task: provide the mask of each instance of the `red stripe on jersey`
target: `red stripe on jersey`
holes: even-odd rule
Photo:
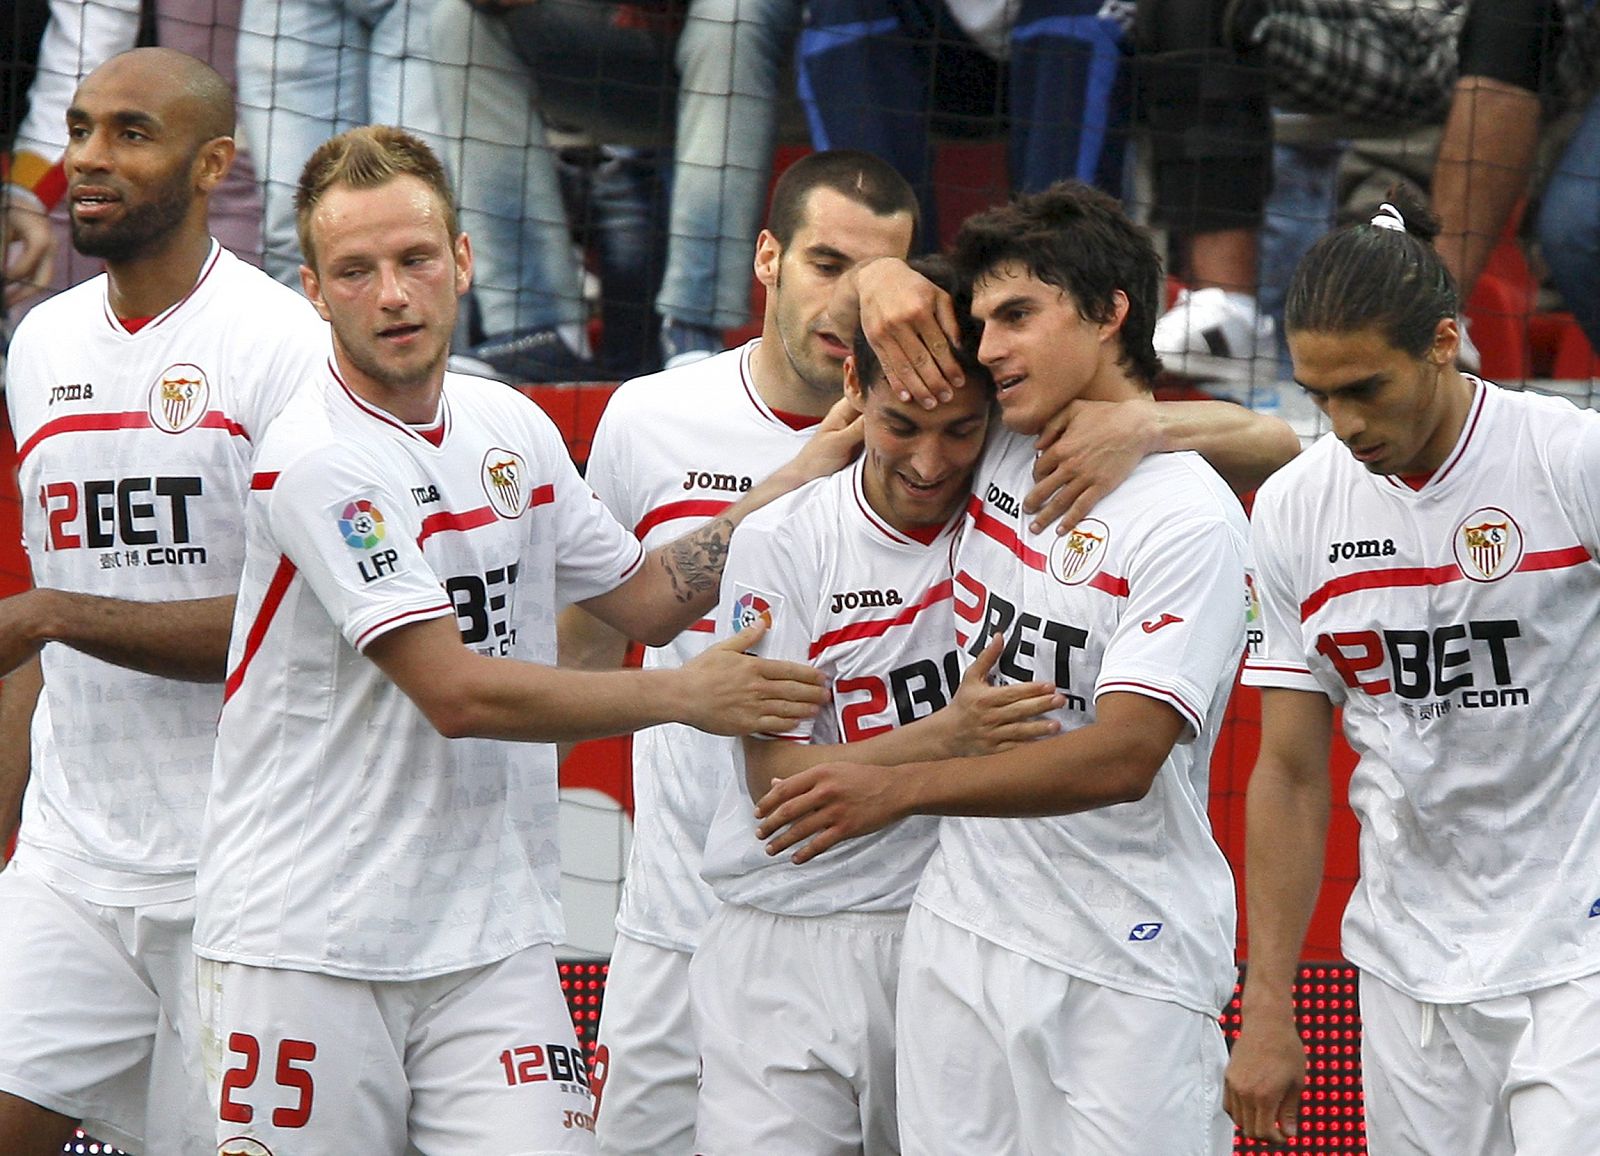
[[[1097,689],[1097,697],[1104,694],[1118,691],[1138,694],[1164,702],[1173,707],[1198,734],[1203,731],[1203,722],[1188,705],[1170,691],[1134,680],[1119,680],[1101,684]]]
[[[426,516],[422,522],[417,541],[419,547],[430,537],[439,532],[452,531],[465,532],[494,522],[499,518],[491,506],[486,505],[475,509],[462,512],[442,511]]]
[[[969,516],[977,530],[1003,546],[1030,568],[1042,571],[1047,569],[1047,556],[1025,545],[1013,529],[985,510],[981,499],[974,495],[969,502]]]
[[[689,625],[686,629],[691,632],[714,633],[716,628],[714,622],[708,618],[703,618]]]
[[[634,529],[635,536],[642,539],[656,526],[675,519],[695,517],[709,520],[718,516],[730,506],[732,502],[713,499],[690,499],[665,504],[647,513]]]
[[[555,498],[554,484],[544,484],[533,489],[529,497],[527,508],[531,509],[542,505],[554,503]]]
[[[270,623],[276,614],[297,571],[293,561],[283,555],[269,583],[260,608],[247,633],[239,665],[225,678],[224,703],[228,701],[241,685],[247,669],[259,649]]]
[[[126,412],[70,415],[47,422],[19,447],[18,462],[23,461],[42,441],[57,435],[81,432],[102,432],[114,430],[155,428],[148,413],[143,410]],[[204,414],[195,425],[199,428],[221,429],[232,435],[248,438],[243,427],[219,411],[212,410]]]
[[[1391,568],[1366,571],[1331,579],[1301,603],[1301,620],[1305,621],[1334,598],[1363,590],[1439,586],[1467,579],[1457,564],[1451,563],[1443,566]],[[1530,553],[1524,557],[1514,572],[1531,572],[1572,567],[1589,563],[1593,560],[1587,549],[1580,545],[1555,550]]]
[[[1098,572],[1086,582],[1088,586],[1116,596],[1127,597],[1130,592],[1129,584],[1126,578],[1111,575],[1104,572]]]
[[[441,617],[446,613],[453,612],[454,606],[449,602],[406,611],[375,623],[360,634],[353,645],[358,651],[362,651],[367,643],[379,632],[413,621]]]
[[[1309,676],[1310,672],[1307,667],[1285,665],[1266,662],[1260,662],[1247,659],[1245,663],[1245,669],[1252,671],[1259,671],[1269,673]]]
[[[258,491],[269,490],[273,488],[281,475],[277,470],[270,472],[260,472],[252,475],[250,485],[251,491]]]
[[[907,606],[892,617],[855,622],[825,633],[809,646],[808,657],[813,660],[830,647],[856,639],[881,636],[894,627],[912,622],[921,612],[952,597],[952,581],[947,579],[934,585],[917,601]]]

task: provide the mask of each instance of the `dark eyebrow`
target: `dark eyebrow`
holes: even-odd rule
[[[1386,381],[1386,376],[1380,372],[1362,378],[1321,389],[1309,386],[1295,377],[1294,383],[1306,392],[1328,396],[1340,393],[1350,392],[1377,387]]]
[[[109,114],[104,118],[107,123],[117,127],[133,127],[156,131],[162,127],[162,122],[154,115],[138,110],[119,110]],[[66,114],[69,121],[88,121],[94,119],[79,106],[70,106]]]
[[[808,246],[805,251],[806,256],[813,259],[833,260],[848,263],[854,260],[851,256],[836,248],[825,244],[817,243]]]

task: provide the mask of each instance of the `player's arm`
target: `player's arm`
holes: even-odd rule
[[[42,671],[37,657],[24,663],[0,681],[0,864],[5,861],[6,854],[20,823],[22,801],[31,770],[30,726],[33,713],[42,685]]]
[[[369,644],[364,651],[446,737],[476,737],[545,742],[577,741],[631,732],[665,722],[680,722],[709,732],[730,735],[766,731],[781,732],[814,713],[824,698],[820,675],[805,665],[756,658],[743,652],[757,643],[764,628],[755,626],[711,647],[681,668],[662,670],[577,671],[478,655],[463,644],[454,617],[444,616],[395,628]]]
[[[812,480],[835,472],[849,462],[860,445],[860,417],[846,400],[837,403],[798,454],[706,524],[650,552],[634,575],[611,592],[581,601],[580,606],[624,636],[654,646],[664,645],[715,606],[732,533],[747,515]]]
[[[1137,693],[1109,692],[1096,699],[1096,721],[1062,735],[987,756],[910,763],[884,770],[840,762],[818,765],[776,783],[757,804],[758,832],[772,855],[796,847],[795,863],[805,862],[843,840],[863,835],[914,814],[1001,817],[1033,817],[1071,813],[1142,799],[1186,726],[1183,716],[1170,705]]]
[[[1041,716],[1064,705],[1064,698],[1051,683],[1035,682],[991,686],[986,680],[1004,647],[1005,637],[997,634],[965,674],[949,705],[917,721],[848,745],[847,751],[836,745],[764,740],[756,737],[745,738],[746,782],[753,801],[761,798],[777,781],[846,755],[854,763],[882,766],[961,755],[976,756],[1002,751],[1059,732],[1059,722]]]
[[[1300,442],[1287,422],[1226,401],[1160,401],[1144,398],[1123,402],[1075,401],[1050,420],[1038,439],[1039,456],[1034,467],[1035,485],[1024,499],[1024,509],[1035,516],[1030,527],[1036,534],[1052,523],[1064,534],[1129,475],[1148,454],[1189,450],[1201,454],[1238,494],[1252,490],[1299,452]]]
[[[40,651],[46,643],[56,642],[117,666],[172,679],[200,682],[223,681],[235,598],[231,596],[164,602],[143,602],[37,588],[0,601],[0,676],[10,671]]]
[[[1249,955],[1241,1006],[1244,1027],[1231,1055],[1225,1082],[1225,1107],[1246,1137],[1278,1142],[1295,1133],[1306,1064],[1303,1044],[1295,1026],[1293,988],[1305,936],[1322,881],[1331,794],[1328,766],[1332,725],[1332,704],[1317,692],[1269,688],[1262,691],[1261,749],[1246,792],[1246,889]]]

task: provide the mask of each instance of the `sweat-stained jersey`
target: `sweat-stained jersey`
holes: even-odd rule
[[[1422,1002],[1462,1002],[1519,993],[1600,971],[1600,711],[1594,671],[1600,631],[1600,416],[1561,400],[1507,391],[1473,378],[1475,393],[1462,436],[1450,456],[1419,491],[1392,477],[1371,475],[1333,436],[1324,437],[1260,489],[1252,516],[1262,636],[1246,664],[1246,683],[1321,693],[1343,709],[1343,730],[1359,759],[1348,793],[1360,821],[1360,877],[1343,919],[1343,949],[1352,962]]]
[[[1054,714],[1065,732],[1094,721],[1097,696],[1115,691],[1141,694],[1171,706],[1188,724],[1143,800],[1068,815],[1035,819],[947,818],[915,901],[948,921],[1028,958],[1108,987],[1219,1015],[1234,986],[1234,888],[1229,868],[1212,835],[1207,813],[1209,758],[1244,645],[1246,526],[1238,501],[1202,459],[1190,453],[1152,455],[1066,535],[1030,533],[1019,500],[1032,487],[1033,441],[1002,430],[980,464],[955,564],[954,604],[964,661],[969,662],[996,631],[1009,638],[995,670],[1006,681],[1052,680],[1068,702]]]
[[[592,444],[585,477],[614,515],[651,549],[702,526],[798,452],[812,431],[790,427],[761,400],[750,379],[750,357],[758,341],[708,359],[627,383],[608,402]],[[635,826],[617,922],[618,930],[640,941],[677,951],[692,951],[716,901],[700,875],[703,845],[725,781],[732,775],[735,741],[677,724],[665,724],[633,736]],[[702,652],[714,641],[714,622],[704,618],[664,647],[645,649],[644,668],[676,668]]]
[[[237,590],[244,551],[243,516],[252,456],[268,422],[328,356],[327,328],[305,299],[213,244],[192,292],[130,334],[111,312],[107,277],[100,275],[38,305],[23,320],[9,349],[5,393],[18,450],[24,538],[36,586],[132,600],[159,602],[230,595]],[[201,817],[211,766],[221,687],[137,674],[58,644],[41,652],[46,684],[33,720],[31,772],[18,853],[62,889],[102,903],[159,902],[191,896]]]
[[[814,666],[826,676],[830,699],[824,712],[774,740],[834,744],[861,740],[927,716],[948,703],[960,678],[951,611],[951,553],[960,513],[927,544],[895,530],[872,510],[863,491],[862,460],[853,467],[812,483],[748,518],[735,533],[724,572],[719,634],[732,635],[751,616],[768,615],[772,624],[757,653]],[[937,836],[937,818],[913,817],[872,835],[847,842],[812,863],[797,867],[787,856],[769,856],[757,839],[741,744],[707,840],[704,874],[719,899],[785,915],[810,916],[845,911],[905,911]]]
[[[375,980],[422,978],[491,963],[535,943],[559,943],[556,752],[550,745],[441,737],[413,702],[361,651],[395,627],[450,615],[468,646],[486,655],[554,664],[556,605],[613,590],[641,563],[642,550],[580,479],[554,426],[538,407],[500,383],[447,374],[440,406],[440,445],[360,399],[328,368],[271,426],[259,452],[247,511],[245,572],[235,621],[199,875],[195,949],[205,958]]]

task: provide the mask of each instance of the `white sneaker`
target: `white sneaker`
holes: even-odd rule
[[[1153,344],[1168,373],[1200,383],[1216,382],[1226,387],[1245,387],[1246,395],[1253,384],[1272,384],[1276,377],[1275,327],[1271,318],[1258,312],[1253,298],[1218,288],[1181,291],[1173,307],[1161,316],[1154,327]]]
[[[1482,361],[1480,352],[1470,337],[1468,322],[1464,315],[1458,315],[1457,319],[1458,323],[1459,339],[1457,359],[1457,365],[1460,370],[1474,374],[1480,373]]]

